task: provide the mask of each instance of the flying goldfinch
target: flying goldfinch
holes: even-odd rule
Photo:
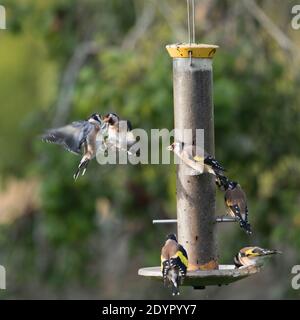
[[[187,145],[182,142],[173,142],[167,149],[174,152],[183,162],[185,164],[200,174],[207,172],[213,174],[217,176],[222,175],[225,170],[216,159],[211,156],[203,150],[203,155],[196,154],[196,146],[192,145]]]
[[[130,148],[136,141],[136,139],[132,132],[132,126],[130,121],[126,120],[121,120],[117,114],[113,113],[109,113],[103,117],[103,121],[107,127],[107,132],[106,143],[108,147],[114,147],[120,150],[124,150],[128,152]]]
[[[246,247],[241,249],[234,258],[234,262],[236,267],[238,268],[244,266],[250,266],[254,265],[258,266],[262,266],[265,259],[272,256],[276,254],[281,254],[281,252],[276,250],[273,250],[265,249],[258,247],[254,246],[252,247]]]
[[[217,176],[216,181],[217,185],[223,190],[225,191],[224,197],[225,205],[227,209],[227,213],[231,216],[237,219],[239,223],[241,228],[245,230],[248,235],[252,233],[250,224],[248,221],[248,211],[246,194],[238,183],[234,181],[229,180],[226,176]]]
[[[94,113],[87,120],[81,121],[76,121],[63,127],[52,129],[47,130],[45,134],[42,136],[42,140],[46,142],[58,144],[62,146],[67,150],[75,154],[81,154],[83,151],[83,155],[77,170],[73,176],[75,180],[76,180],[81,172],[83,176],[86,170],[89,163],[95,156],[98,148],[98,144],[102,143],[102,139],[99,139],[99,134],[101,135],[103,124],[100,114]]]
[[[166,237],[166,241],[161,251],[161,267],[164,283],[164,285],[168,285],[172,287],[172,295],[179,295],[179,286],[183,281],[186,274],[187,269],[188,265],[188,258],[186,250],[178,243],[177,239],[175,234],[171,234]]]

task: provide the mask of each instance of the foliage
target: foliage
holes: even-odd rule
[[[172,76],[171,61],[164,48],[165,44],[185,40],[185,2],[177,0],[152,1],[155,13],[151,23],[131,47],[126,47],[126,41],[141,18],[146,1],[136,0],[76,0],[27,1],[11,0],[3,3],[7,8],[9,30],[1,32],[0,67],[0,94],[2,105],[0,112],[1,144],[2,155],[0,160],[1,184],[4,193],[9,177],[17,177],[30,181],[34,177],[40,182],[40,203],[28,214],[7,225],[0,226],[0,263],[7,266],[13,289],[2,295],[6,297],[78,297],[71,290],[79,290],[82,297],[91,297],[95,291],[97,297],[141,297],[133,291],[137,288],[145,298],[152,295],[145,288],[155,288],[158,299],[166,296],[164,291],[159,291],[156,284],[136,283],[136,268],[145,265],[156,265],[159,261],[159,249],[168,229],[151,225],[152,218],[175,217],[175,167],[166,165],[126,166],[100,166],[96,163],[92,164],[85,177],[74,183],[71,177],[79,159],[54,146],[44,145],[37,139],[40,132],[51,125],[57,110],[57,100],[62,88],[62,78],[73,55],[80,44],[93,41],[99,44],[99,50],[88,55],[75,81],[68,121],[83,118],[95,111],[102,113],[114,111],[131,120],[134,126],[149,130],[153,128],[172,128],[173,120]],[[274,246],[293,252],[300,252],[300,213],[299,209],[300,165],[299,76],[296,70],[299,63],[295,54],[283,51],[267,32],[247,11],[241,1],[199,1],[196,12],[199,40],[220,45],[214,61],[214,91],[216,156],[229,169],[231,177],[239,181],[248,194],[251,219],[255,232],[251,242],[267,246]],[[237,250],[251,240],[235,226],[223,231],[221,225],[219,229],[220,261],[229,263]],[[279,2],[270,9],[270,0],[258,2],[280,25],[297,46],[296,34],[286,26],[290,2]],[[101,271],[108,261],[114,261],[106,267],[122,284],[126,283],[125,271],[130,279],[135,279],[128,287],[128,293],[120,293]],[[129,244],[123,261],[114,260],[114,251],[125,243]],[[282,283],[280,297],[292,297],[293,293]],[[218,194],[218,213],[223,211],[223,196]],[[124,265],[123,270],[114,271],[118,264]]]

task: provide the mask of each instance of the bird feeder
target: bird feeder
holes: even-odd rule
[[[211,174],[188,175],[184,163],[177,165],[176,173],[177,207],[177,219],[167,220],[154,220],[153,223],[177,223],[178,242],[185,248],[188,254],[188,268],[186,276],[182,285],[202,289],[210,285],[226,285],[254,274],[260,271],[259,266],[254,266],[237,268],[233,265],[219,265],[216,241],[216,224],[224,222],[236,222],[236,219],[228,217],[215,217],[215,179]],[[218,48],[215,44],[195,44],[195,5],[194,1],[187,0],[187,22],[189,39],[189,43],[167,45],[166,49],[173,60],[173,83],[174,105],[175,135],[175,141],[182,141],[187,145],[193,145],[202,148],[196,138],[196,129],[204,129],[204,148],[210,155],[214,156],[214,118],[212,88],[213,87],[212,66],[213,58]],[[138,274],[149,278],[162,280],[162,274],[160,266],[139,269]],[[192,129],[192,135],[187,137],[181,135],[184,129]]]
[[[176,184],[177,192],[177,219],[160,221],[164,223],[177,223],[178,242],[184,246],[188,254],[189,260],[188,271],[183,284],[185,286],[191,286],[195,288],[203,288],[210,285],[226,285],[254,274],[261,270],[256,266],[237,268],[233,265],[219,265],[216,241],[216,222],[234,222],[235,219],[223,217],[215,218],[215,187],[214,176],[209,174],[193,175],[187,175],[183,164],[178,164]],[[214,157],[214,119],[212,89],[213,84],[212,69],[212,62],[218,46],[214,45],[189,43],[190,44],[173,44],[166,47],[173,60],[173,78],[174,110],[175,130],[175,141],[177,133],[184,129],[192,129],[192,136],[187,138],[186,144],[190,145],[196,143],[196,129],[204,129],[204,149]],[[151,267],[138,270],[139,275],[156,279],[162,280],[162,275],[160,267]],[[161,223],[158,219],[152,223]]]
[[[192,135],[185,138],[184,143],[188,145],[195,145],[196,141],[196,129],[204,129],[204,148],[209,154],[214,155],[214,129],[212,95],[212,58],[218,46],[208,45],[183,45],[171,45],[166,47],[173,60],[174,113],[175,127],[175,131],[180,133],[185,129],[192,129]],[[214,177],[208,174],[198,175],[187,175],[184,164],[177,165],[177,225],[179,242],[184,246],[189,254],[189,270],[206,270],[217,269],[218,265],[214,231],[215,227],[215,219],[214,215],[215,209],[215,186]],[[175,142],[181,139],[175,136]]]

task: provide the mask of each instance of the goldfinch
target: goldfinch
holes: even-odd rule
[[[220,164],[217,160],[204,151],[202,155],[196,153],[196,147],[193,145],[187,145],[182,142],[173,142],[167,149],[174,152],[183,162],[185,164],[200,174],[207,172],[213,174],[217,176],[222,175],[225,170]]]
[[[172,287],[172,295],[179,295],[179,286],[183,281],[186,274],[187,269],[188,265],[188,258],[186,250],[178,243],[177,239],[175,234],[171,234],[166,237],[166,241],[161,251],[161,266],[162,274],[164,282],[164,285],[168,285]]]
[[[265,259],[266,258],[270,257],[276,254],[281,254],[281,252],[277,250],[273,250],[265,249],[258,247],[254,246],[252,247],[246,247],[241,249],[234,258],[234,262],[236,267],[238,268],[244,266],[251,266],[253,265],[262,266]]]
[[[88,165],[90,161],[95,157],[97,150],[99,146],[103,141],[99,135],[99,133],[101,137],[101,131],[103,127],[103,123],[100,114],[94,112],[87,120],[83,121],[76,121],[63,127],[52,129],[47,130],[45,134],[42,136],[42,140],[46,142],[58,144],[62,146],[67,150],[75,154],[79,154],[83,151],[83,156],[73,177],[76,181],[80,173],[85,174]]]
[[[120,150],[124,150],[128,152],[130,148],[136,141],[136,139],[132,132],[132,126],[130,121],[126,120],[121,120],[119,116],[114,113],[109,113],[103,117],[103,122],[107,125],[107,130],[106,143],[108,147],[114,147]]]
[[[239,223],[241,228],[245,230],[247,234],[252,234],[251,227],[248,221],[248,211],[246,194],[238,183],[234,181],[229,180],[226,176],[218,176],[216,180],[217,185],[223,190],[225,191],[224,197],[225,205],[227,209],[227,213],[231,216],[237,219]]]

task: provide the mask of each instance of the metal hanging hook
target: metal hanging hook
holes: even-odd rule
[[[192,66],[192,51],[191,50],[187,53],[189,53],[190,64],[188,65]]]

